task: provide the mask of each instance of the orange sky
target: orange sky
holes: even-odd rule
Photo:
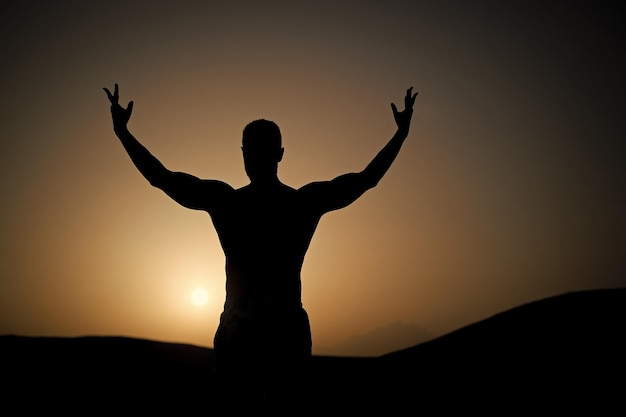
[[[121,102],[136,102],[129,129],[170,169],[225,181],[236,187],[247,184],[240,152],[241,131],[247,122],[260,117],[276,121],[283,132],[285,156],[279,167],[279,177],[292,187],[362,169],[395,132],[390,102],[400,104],[407,86],[419,90],[411,133],[387,177],[350,207],[322,217],[303,268],[303,301],[311,320],[315,354],[374,355],[409,346],[528,301],[569,291],[626,285],[626,190],[624,130],[623,32],[613,10],[527,3],[512,9],[488,1],[477,9],[465,2],[378,1],[346,2],[170,2],[110,2],[97,6],[81,2],[33,2],[3,12],[2,46],[2,214],[0,265],[0,334],[51,335],[123,335],[211,346],[224,298],[224,259],[208,214],[183,209],[145,181],[135,169],[112,131],[108,103],[102,87],[120,83]],[[195,287],[206,287],[210,300],[201,308],[190,303],[190,293]]]

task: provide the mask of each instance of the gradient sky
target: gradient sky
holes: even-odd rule
[[[211,346],[224,298],[224,257],[208,214],[180,207],[139,175],[113,133],[108,102],[102,88],[120,84],[121,103],[136,102],[129,130],[169,168],[242,186],[247,183],[240,150],[241,130],[256,117],[274,120],[281,127],[286,152],[278,176],[293,187],[363,169],[396,130],[389,103],[400,104],[408,86],[419,91],[410,136],[385,178],[353,205],[322,218],[303,267],[303,301],[311,320],[315,354],[374,355],[416,344],[526,302],[570,291],[626,286],[626,184],[624,31],[615,6],[584,2],[507,2],[393,1],[292,1],[60,2],[26,1],[2,7],[1,168],[0,334],[73,336],[82,335],[122,335]],[[197,286],[209,291],[209,303],[199,308],[190,302],[190,293]]]

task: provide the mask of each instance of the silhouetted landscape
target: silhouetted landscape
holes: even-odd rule
[[[314,415],[350,415],[375,412],[397,415],[429,414],[452,410],[487,412],[502,415],[521,410],[536,410],[562,412],[591,407],[599,413],[610,410],[613,415],[623,414],[626,370],[626,287],[567,293],[519,306],[435,339],[406,349],[371,358],[314,356],[308,408]],[[135,413],[143,415],[175,409],[177,414],[196,412],[206,415],[220,415],[215,381],[213,377],[214,354],[212,348],[123,337],[33,337],[6,335],[0,338],[3,409],[21,411],[88,415],[105,410],[124,415]]]

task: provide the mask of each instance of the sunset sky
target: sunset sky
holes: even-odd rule
[[[408,86],[418,91],[412,129],[396,161],[382,181],[351,206],[322,217],[302,270],[303,303],[310,316],[315,354],[374,355],[416,344],[524,303],[569,291],[626,286],[626,182],[624,29],[615,4],[555,1],[335,1],[158,1],[60,2],[26,1],[3,7],[0,45],[1,101],[0,334],[67,336],[120,335],[211,346],[224,299],[224,257],[208,214],[181,207],[139,175],[112,130],[108,100],[102,88],[119,84],[122,105],[135,101],[129,130],[169,169],[225,181],[237,188],[247,184],[240,148],[242,127],[256,118],[273,119],[281,128],[285,150],[278,177],[293,187],[363,169],[395,132],[390,102],[400,105]],[[208,294],[206,305],[192,303],[192,290],[203,287]]]

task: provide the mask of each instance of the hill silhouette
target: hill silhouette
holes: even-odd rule
[[[312,415],[350,415],[377,412],[387,415],[475,411],[492,414],[506,415],[523,410],[566,412],[592,407],[595,411],[611,409],[611,414],[623,414],[626,364],[626,287],[568,293],[519,306],[435,339],[406,349],[371,358],[314,356],[312,381],[308,407]],[[3,384],[2,407],[18,408],[21,414],[37,412],[89,415],[105,410],[124,415],[135,413],[143,415],[175,410],[177,415],[188,412],[220,415],[213,371],[214,357],[212,348],[123,337],[89,336],[72,338],[7,335],[0,337],[0,373]]]

